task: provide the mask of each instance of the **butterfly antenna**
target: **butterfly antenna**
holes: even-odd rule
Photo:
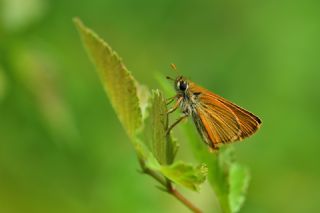
[[[173,71],[177,71],[177,68],[175,64],[173,63],[170,64],[170,65]]]
[[[177,71],[176,65],[173,63],[171,63],[170,66],[173,71]],[[175,78],[173,78],[169,76],[165,77],[169,80],[175,81]]]
[[[166,79],[170,80],[175,81],[175,79],[169,76],[166,76]]]

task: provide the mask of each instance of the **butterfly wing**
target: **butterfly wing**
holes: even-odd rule
[[[190,88],[192,94],[197,94],[197,104],[193,115],[193,119],[198,130],[205,142],[213,148],[217,148],[217,145],[221,143],[228,143],[240,140],[253,134],[259,127],[261,120],[256,116],[244,109],[221,97],[205,89],[198,86],[193,85]]]
[[[259,118],[250,112],[225,99],[214,94],[220,102],[224,103],[227,106],[234,112],[238,119],[240,126],[241,131],[240,138],[241,139],[248,137],[255,133],[259,128],[262,122],[261,121]]]

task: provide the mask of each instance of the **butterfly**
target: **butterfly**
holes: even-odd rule
[[[176,95],[168,100],[168,105],[175,100],[175,104],[166,112],[169,114],[180,108],[182,112],[182,116],[168,128],[167,133],[168,133],[180,122],[191,116],[199,134],[205,143],[213,150],[217,150],[221,144],[225,144],[241,140],[254,134],[259,128],[262,122],[257,116],[214,93],[194,83],[183,76],[179,76],[175,78],[168,77],[166,78],[174,81],[174,87],[176,91]],[[172,65],[173,69],[176,69],[175,65]]]

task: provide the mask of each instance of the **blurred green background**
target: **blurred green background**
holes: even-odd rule
[[[172,74],[168,65],[174,61],[181,72],[199,84],[250,110],[262,118],[263,126],[257,135],[236,145],[238,160],[250,167],[252,178],[243,212],[320,212],[320,173],[319,156],[320,142],[317,133],[319,129],[320,81],[320,2],[311,0],[255,1],[250,0],[238,1],[232,0],[192,1],[172,0],[154,1],[140,0],[134,1],[98,0],[82,1],[68,0],[0,0],[0,213],[41,212],[179,212],[187,212],[185,207],[155,187],[156,181],[138,173],[139,166],[133,149],[105,95],[98,77],[84,50],[77,32],[72,22],[73,17],[78,16],[112,46],[120,55],[137,80],[151,88],[159,88],[154,73]],[[190,199],[207,212],[218,212],[216,201],[208,186],[204,185],[200,193],[184,191]],[[179,158],[191,159],[188,144],[182,141]]]

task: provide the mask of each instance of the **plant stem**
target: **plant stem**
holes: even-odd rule
[[[141,167],[144,173],[149,175],[159,182],[159,183],[165,187],[166,191],[166,192],[170,194],[176,198],[183,204],[191,210],[192,212],[197,213],[202,213],[202,211],[198,208],[185,197],[178,191],[174,188],[171,181],[163,177],[156,172],[145,167],[143,163],[141,161]]]
[[[143,171],[143,173],[150,175],[152,177],[160,183],[161,185],[166,186],[166,182],[164,178],[160,175],[154,171],[150,169],[145,167],[144,165],[141,165],[141,167]]]
[[[193,212],[196,213],[202,213],[202,211],[198,208],[185,197],[178,191],[177,190],[173,188],[172,184],[169,180],[167,183],[167,187],[168,193],[169,193],[179,200],[181,202]]]

